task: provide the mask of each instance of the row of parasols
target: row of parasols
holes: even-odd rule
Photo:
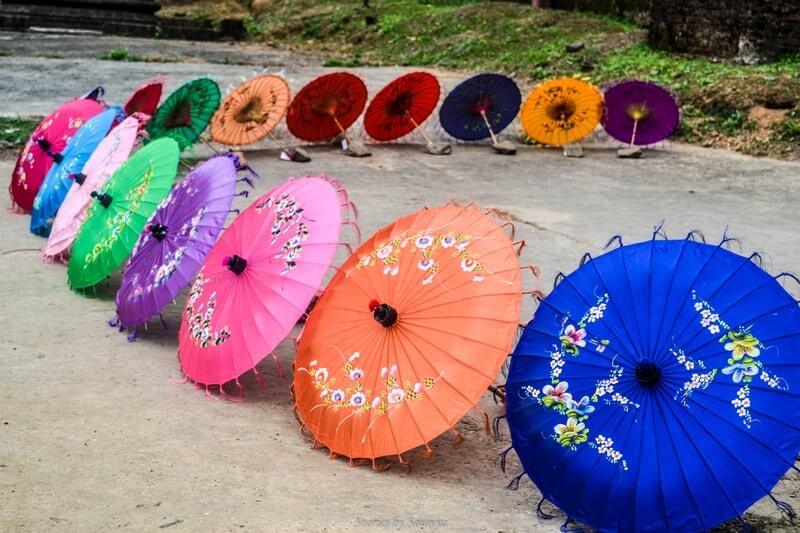
[[[235,195],[244,195],[257,174],[235,153],[220,154],[178,177],[180,146],[173,138],[156,138],[134,151],[144,117],[102,108],[70,138],[65,131],[74,106],[99,105],[90,95],[57,109],[42,130],[51,139],[69,137],[60,158],[37,156],[39,168],[60,173],[85,128],[108,112],[109,129],[74,175],[64,202],[58,209],[44,255],[66,261],[69,286],[84,294],[123,266],[112,325],[131,332],[155,318],[188,287],[180,316],[178,359],[186,379],[210,394],[239,400],[247,390],[240,380],[248,372],[260,379],[259,364],[289,338],[296,345],[292,382],[295,413],[308,440],[353,464],[365,463],[380,471],[395,463],[408,464],[412,454],[432,455],[431,441],[450,431],[460,441],[457,425],[490,388],[506,409],[493,425],[498,436],[505,418],[512,440],[501,461],[514,449],[522,466],[511,487],[527,476],[544,495],[537,514],[546,518],[545,498],[568,516],[602,531],[705,531],[729,519],[739,519],[756,500],[768,495],[790,520],[795,512],[771,492],[800,452],[800,356],[800,304],[782,285],[797,278],[784,272],[773,277],[761,267],[759,254],[744,256],[730,250],[730,236],[710,245],[699,231],[671,240],[659,226],[648,240],[630,245],[614,237],[601,256],[584,255],[574,273],[558,275],[550,295],[523,288],[525,277],[539,270],[518,260],[524,244],[504,212],[451,202],[398,218],[356,247],[321,291],[337,250],[361,239],[357,210],[343,185],[329,176],[295,177],[268,190],[225,227]],[[533,320],[520,325],[520,307],[525,294],[540,299]],[[303,323],[299,336],[291,338],[298,322]],[[493,385],[502,370],[506,383]]]
[[[633,146],[655,144],[667,138],[681,121],[677,102],[668,90],[651,82],[626,81],[611,86],[603,93],[585,81],[569,78],[546,81],[532,90],[521,107],[521,93],[515,81],[503,75],[487,73],[474,76],[458,84],[439,105],[441,90],[438,78],[426,72],[413,72],[396,78],[377,93],[367,107],[368,91],[362,79],[348,72],[336,72],[319,77],[304,86],[292,100],[288,83],[281,77],[269,74],[256,77],[235,88],[222,102],[219,86],[208,78],[195,79],[176,90],[158,107],[164,79],[154,79],[134,93],[122,108],[112,106],[121,116],[139,115],[141,125],[147,124],[147,139],[172,137],[182,150],[197,142],[210,123],[210,140],[228,146],[245,146],[269,137],[282,148],[281,158],[306,162],[310,157],[303,149],[283,146],[273,133],[285,116],[289,131],[302,141],[319,142],[338,138],[348,155],[361,156],[370,154],[361,142],[354,142],[347,130],[364,114],[364,130],[376,141],[392,141],[419,130],[431,154],[449,154],[450,145],[434,143],[421,126],[439,106],[439,122],[452,137],[470,142],[490,138],[497,153],[512,154],[517,148],[509,141],[500,141],[497,136],[520,115],[522,126],[528,136],[541,144],[566,146],[566,155],[582,155],[577,142],[594,131],[600,121],[611,136],[631,146],[626,155],[636,157],[642,153]],[[12,179],[11,198],[24,210],[29,211],[45,175],[40,169],[44,153],[59,160],[69,138],[83,123],[102,109],[102,90],[98,89],[63,113],[46,117],[22,152],[30,166]]]

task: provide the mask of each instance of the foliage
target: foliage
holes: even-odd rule
[[[42,119],[42,117],[0,117],[0,146],[12,148],[21,148],[35,128]]]

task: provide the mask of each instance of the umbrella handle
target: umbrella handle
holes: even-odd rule
[[[629,147],[633,147],[634,146],[636,134],[637,132],[638,123],[639,119],[635,119],[634,121],[631,139]]]
[[[348,144],[352,144],[352,140],[351,139],[348,135],[346,131],[342,126],[335,114],[331,114],[330,116],[334,121],[337,126],[340,130],[341,133],[344,137],[346,141],[347,139]]]
[[[434,144],[433,142],[423,129],[420,126],[410,113],[409,111],[405,111],[405,114],[416,130],[420,130],[419,131],[429,146],[430,145]]]
[[[489,132],[493,142],[493,144],[497,144],[498,142],[494,132],[487,118],[486,114],[484,110],[480,110],[480,114]]]

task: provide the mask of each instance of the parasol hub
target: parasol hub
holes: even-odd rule
[[[627,113],[630,118],[635,121],[640,121],[646,118],[650,115],[650,111],[648,107],[644,104],[631,104],[627,109]]]
[[[410,115],[410,110],[413,100],[414,95],[409,92],[404,92],[399,95],[387,105],[387,113],[391,115]]]
[[[85,181],[86,177],[86,175],[82,173],[71,173],[67,176],[79,185],[83,185]]]
[[[478,114],[485,116],[492,108],[492,99],[485,95],[483,95],[476,100],[474,107],[474,111]]]
[[[262,120],[264,116],[262,110],[263,108],[261,98],[257,96],[254,96],[237,112],[234,118],[238,123],[258,122]]]
[[[661,370],[657,365],[650,361],[645,360],[638,363],[635,369],[636,378],[640,385],[647,387],[654,387],[661,381]]]
[[[576,107],[573,101],[564,99],[553,103],[547,106],[546,111],[547,114],[550,119],[562,122],[569,119],[576,111]]]
[[[98,201],[103,207],[107,208],[111,205],[113,198],[109,194],[105,193],[98,194],[96,191],[92,191],[90,196],[97,199]]]
[[[232,271],[234,274],[239,275],[243,273],[247,266],[247,260],[237,255],[233,255],[231,256],[225,256],[222,263],[225,267]]]
[[[373,317],[378,323],[387,328],[390,327],[396,323],[398,319],[398,313],[391,305],[384,303],[377,306],[372,309]]]
[[[167,236],[168,227],[166,225],[159,223],[154,224],[148,224],[145,229],[148,232],[153,236],[156,240],[161,241]]]

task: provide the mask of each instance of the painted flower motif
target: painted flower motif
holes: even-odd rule
[[[708,329],[709,333],[714,334],[718,334],[720,331],[719,325],[713,324],[708,327]]]
[[[360,263],[364,266],[369,266],[371,262],[371,257],[369,256],[365,256],[361,258]]]
[[[389,265],[385,266],[384,271],[383,270],[384,275],[389,275],[394,276],[398,275],[399,271],[399,266],[397,265]]]
[[[418,267],[420,270],[427,271],[431,269],[434,265],[434,260],[429,258],[421,260],[418,264]]]
[[[364,376],[364,373],[363,369],[357,368],[353,368],[350,372],[349,376],[352,381],[356,381],[360,379]]]
[[[444,248],[449,248],[453,247],[456,243],[457,241],[456,239],[452,234],[448,234],[441,238],[441,246]]]
[[[573,400],[571,393],[566,392],[569,386],[568,382],[564,381],[560,381],[554,388],[552,385],[546,385],[542,388],[542,392],[544,395],[543,401],[544,405],[549,407],[553,405],[566,405]]]
[[[572,415],[574,413],[578,415],[589,415],[595,411],[595,407],[590,404],[590,400],[589,396],[583,396],[580,401],[576,402],[577,401],[572,400],[567,404],[568,410]]]
[[[478,262],[469,258],[464,258],[461,262],[461,269],[465,272],[471,272],[475,270],[478,266]]]
[[[354,352],[348,359],[349,362],[353,362],[359,358],[360,356],[360,352]]]
[[[386,259],[391,256],[393,250],[393,246],[389,244],[389,245],[384,246],[377,251],[376,254],[377,257],[382,260]],[[364,258],[367,260],[366,263],[367,265],[369,262],[369,258]]]
[[[323,389],[320,393],[320,398],[324,398],[323,399],[328,396],[329,392],[329,390],[327,389]]]
[[[751,377],[756,375],[760,372],[758,368],[755,364],[749,363],[744,363],[736,362],[722,369],[722,373],[726,375],[732,375],[733,383],[740,383],[746,376]]]
[[[583,423],[579,422],[575,417],[569,417],[566,424],[557,424],[554,428],[556,436],[556,440],[563,446],[569,447],[586,441],[588,431]]]
[[[405,397],[405,391],[400,388],[393,388],[388,394],[387,399],[390,404],[397,404],[403,401]]]
[[[582,328],[578,329],[573,325],[569,324],[565,329],[562,337],[562,341],[565,340],[571,344],[578,347],[586,347],[586,339],[587,334],[586,330]]]
[[[350,405],[354,407],[360,407],[364,405],[366,401],[366,397],[364,393],[358,392],[351,396],[350,401]]]
[[[428,235],[422,235],[415,240],[415,246],[419,249],[427,249],[433,244],[434,240],[432,236]]]
[[[314,375],[315,381],[320,382],[327,381],[329,374],[327,369],[325,368],[320,368],[318,369],[317,369]]]
[[[345,399],[345,395],[344,391],[340,389],[336,389],[331,392],[331,401],[335,403],[337,403],[341,402]]]
[[[694,305],[694,309],[699,312],[700,311],[703,309],[703,303],[701,302],[696,302]]]
[[[760,341],[750,333],[729,331],[720,341],[729,340],[724,346],[725,350],[732,352],[732,358],[736,361],[740,360],[746,357],[754,358],[760,356],[760,350],[758,347]]]
[[[381,404],[382,400],[380,397],[375,397],[372,402],[371,405],[372,408],[375,409]]]

